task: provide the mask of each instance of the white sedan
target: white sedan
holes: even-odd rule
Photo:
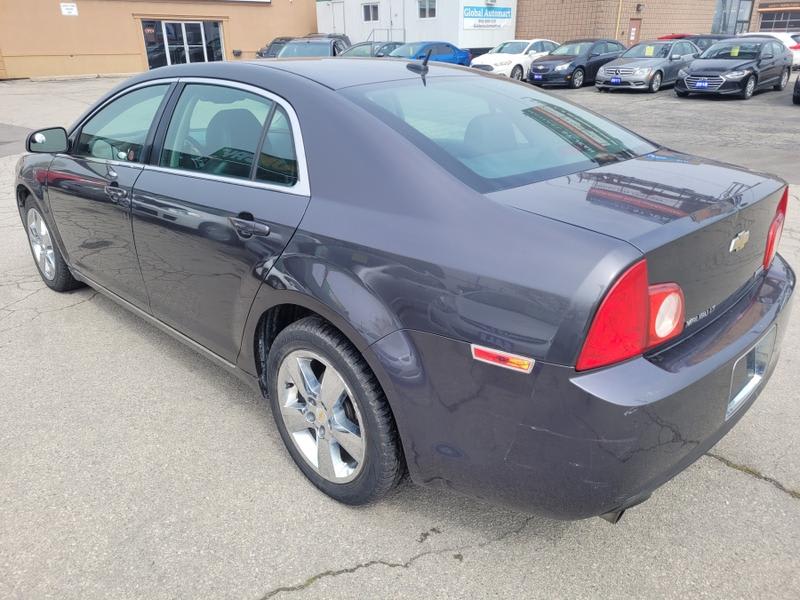
[[[793,57],[793,68],[800,68],[800,33],[795,32],[787,33],[789,32],[768,31],[766,32],[751,32],[740,34],[740,36],[761,37],[771,37],[779,40],[792,51]]]
[[[533,40],[511,40],[503,42],[488,52],[475,58],[471,62],[471,66],[483,70],[497,74],[505,75],[514,79],[521,80],[526,78],[532,61],[547,54],[559,46],[556,42],[544,39],[535,39]]]

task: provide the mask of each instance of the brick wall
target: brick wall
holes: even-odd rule
[[[620,4],[619,0],[518,0],[517,17],[517,38],[543,37],[561,41],[584,37],[610,37],[628,43],[628,29],[631,18],[642,18],[641,39],[649,39],[670,33],[709,33],[717,0],[622,0],[618,31],[616,27],[618,12]],[[638,4],[645,5],[641,12],[635,11]]]

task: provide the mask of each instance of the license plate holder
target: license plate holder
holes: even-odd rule
[[[612,85],[619,85],[623,82],[622,81],[620,77],[612,77],[610,81]]]
[[[704,89],[708,88],[709,82],[706,80],[699,80],[694,83],[694,88]]]
[[[769,366],[774,350],[777,333],[777,329],[774,325],[771,330],[764,336],[746,353],[737,360],[733,368],[730,394],[725,419],[729,419],[740,409],[761,383]]]

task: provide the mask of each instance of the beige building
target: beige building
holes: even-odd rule
[[[257,50],[273,38],[281,35],[300,36],[316,31],[315,0],[74,0],[68,3],[57,0],[0,0],[0,79],[55,75],[69,75],[140,72],[156,66],[186,62],[223,60],[232,61],[253,58]]]
[[[649,39],[672,33],[710,33],[719,0],[651,0],[643,1],[621,0],[563,0],[559,2],[550,0],[518,0],[517,36],[522,38],[543,37],[562,42],[571,39],[586,37],[604,37],[619,40],[628,46],[642,39]]]

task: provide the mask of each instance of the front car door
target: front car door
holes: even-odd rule
[[[309,202],[309,187],[302,140],[296,115],[286,101],[255,87],[212,80],[183,80],[175,94],[179,96],[163,119],[157,134],[153,156],[136,183],[133,198],[133,227],[144,279],[154,316],[232,363],[236,359],[246,318],[259,286],[293,234]]]
[[[594,44],[590,50],[586,68],[586,81],[593,81],[600,67],[611,60],[611,58],[606,58],[609,56],[606,42],[602,41]]]
[[[106,103],[72,133],[70,154],[56,155],[48,174],[48,199],[69,263],[73,269],[146,311],[148,303],[137,258],[130,220],[130,199],[132,188],[141,173],[153,132],[155,118],[164,104],[170,88],[170,83],[153,83],[122,93]]]
[[[776,82],[780,76],[783,68],[783,50],[778,43],[772,42],[763,43],[760,53],[760,59],[758,65],[759,72],[758,85],[762,86]]]

